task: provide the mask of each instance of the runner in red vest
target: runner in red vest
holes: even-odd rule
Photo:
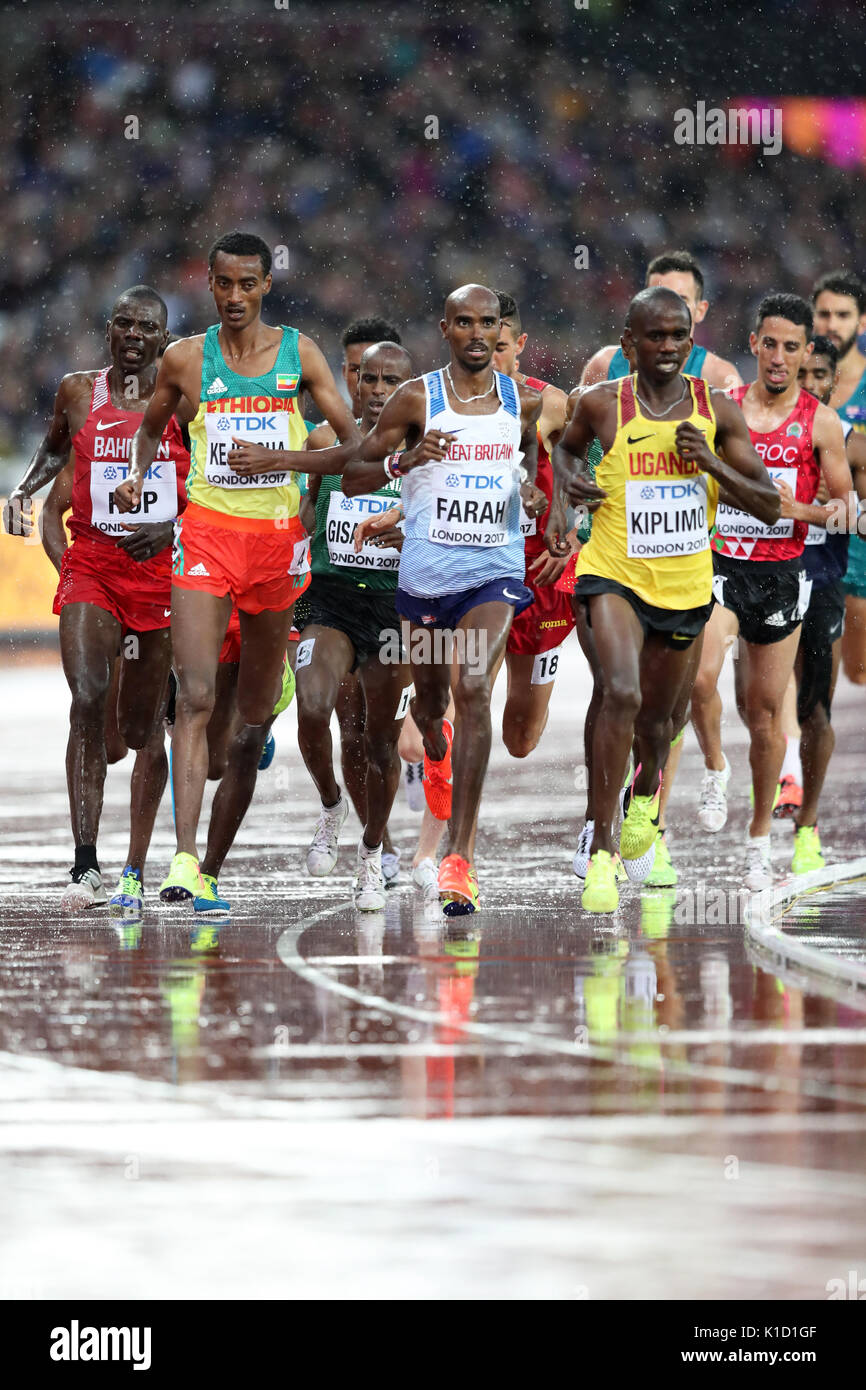
[[[721,702],[716,688],[726,650],[739,635],[741,646],[736,668],[738,709],[749,730],[754,809],[748,833],[745,886],[754,892],[771,886],[770,829],[773,801],[785,751],[785,738],[781,725],[782,699],[793,668],[810,589],[801,558],[809,523],[824,526],[834,508],[813,505],[822,473],[830,498],[846,499],[851,485],[839,417],[798,385],[798,371],[808,352],[813,329],[810,305],[796,295],[773,293],[760,303],[750,345],[758,366],[757,380],[732,392],[744,414],[752,442],[783,497],[780,521],[770,526],[720,500],[713,533],[715,610],[707,627],[701,663],[692,698],[692,717],[707,766],[698,818],[704,830],[721,830],[727,816],[726,793],[729,766],[721,748]]]

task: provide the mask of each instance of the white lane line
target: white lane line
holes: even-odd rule
[[[330,916],[353,910],[351,902],[344,902],[315,914],[286,929],[277,940],[276,949],[279,957],[290,970],[315,988],[343,996],[361,1007],[431,1025],[447,1026],[463,1034],[514,1045],[531,1054],[547,1053],[572,1058],[585,1058],[616,1063],[640,1070],[764,1090],[770,1092],[790,1092],[819,1099],[829,1099],[866,1107],[866,1090],[821,1082],[805,1076],[790,1076],[777,1072],[769,1074],[750,1069],[695,1063],[665,1056],[636,1056],[630,1051],[631,1037],[624,1038],[619,1048],[539,1034],[513,1026],[455,1019],[452,1015],[436,1009],[424,1010],[358,989],[332,977],[315,967],[300,953],[299,942],[305,932]],[[773,1034],[776,1042],[784,1040],[785,1034]]]
[[[776,888],[754,895],[745,908],[747,934],[774,959],[799,965],[811,974],[848,984],[857,990],[866,991],[866,962],[847,959],[811,944],[800,938],[793,938],[776,924],[802,898],[838,885],[866,877],[866,857],[860,857],[787,880]]]

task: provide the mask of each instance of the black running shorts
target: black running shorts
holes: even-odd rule
[[[355,584],[346,583],[323,576],[315,576],[304,596],[309,607],[299,623],[296,616],[295,622],[301,632],[313,625],[336,629],[348,637],[355,650],[354,670],[372,656],[377,656],[384,645],[393,643],[401,628],[392,592],[365,590]]]
[[[806,578],[801,558],[778,561],[757,561],[738,559],[715,553],[713,557],[714,569],[713,591],[716,601],[735,614],[739,622],[739,637],[754,645],[769,645],[779,642],[791,634],[801,622],[808,600],[810,582]]]
[[[628,602],[637,616],[646,637],[653,631],[661,637],[666,645],[676,650],[684,650],[699,636],[710,616],[714,603],[713,599],[699,607],[681,610],[674,610],[658,607],[647,603],[631,590],[615,581],[597,575],[583,574],[577,580],[573,595],[585,604],[588,624],[591,628],[591,610],[588,600],[594,596],[607,593],[617,594]]]
[[[842,581],[838,580],[813,591],[801,631],[799,654],[802,669],[798,682],[797,713],[800,724],[808,719],[819,705],[823,706],[829,721],[832,695],[833,644],[841,638],[845,615],[845,591]]]

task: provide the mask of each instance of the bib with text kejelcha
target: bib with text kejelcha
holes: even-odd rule
[[[431,508],[427,539],[434,543],[449,546],[500,547],[512,540],[508,522],[508,515],[519,476],[518,469],[510,461],[498,464],[492,459],[483,472],[475,472],[470,465],[454,465],[447,462],[431,465]],[[511,448],[507,446],[478,445],[478,449]]]
[[[639,559],[693,555],[709,548],[709,534],[707,520],[707,483],[703,474],[678,481],[668,479],[651,481],[640,479],[626,481],[627,555]]]
[[[289,417],[285,411],[245,412],[234,414],[220,412],[206,414],[204,420],[207,448],[207,458],[204,475],[210,485],[230,489],[281,487],[290,486],[295,480],[295,472],[282,470],[246,476],[237,474],[227,463],[227,454],[234,447],[233,438],[270,449],[289,449]]]
[[[747,539],[779,539],[793,537],[793,518],[782,519],[774,525],[763,522],[743,511],[720,502],[717,510],[715,524],[719,535]],[[774,483],[780,480],[787,484],[796,497],[798,469],[789,467],[778,468],[767,465],[767,472]]]
[[[349,497],[336,490],[330,495],[326,525],[326,538],[330,561],[335,566],[396,572],[399,568],[400,551],[394,547],[377,547],[367,540],[359,553],[354,550],[354,534],[359,522],[391,510],[398,498],[365,494]]]
[[[110,457],[93,458],[90,468],[91,525],[106,535],[127,536],[129,524],[153,524],[175,520],[177,513],[177,488],[176,465],[172,459],[156,459],[144,477],[139,505],[131,512],[121,513],[114,500],[114,490],[126,477],[129,470],[129,452],[132,440],[127,438],[112,440],[114,446],[126,446],[125,461],[121,462]]]

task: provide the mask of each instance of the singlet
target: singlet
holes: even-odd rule
[[[544,534],[552,501],[553,487],[552,463],[543,440],[539,424],[537,428],[537,470],[535,484],[544,494],[547,499],[547,506],[542,516],[536,519],[528,517],[521,503],[520,514],[520,522],[525,544],[525,556],[527,561],[535,559],[540,553],[548,553],[544,540]],[[537,378],[525,376],[525,383],[539,392],[543,392],[549,384]]]
[[[300,499],[296,472],[280,470],[247,477],[235,473],[225,461],[233,437],[274,449],[302,450],[308,433],[298,402],[301,373],[297,328],[282,327],[282,339],[273,368],[257,377],[237,375],[225,362],[218,343],[219,324],[208,328],[204,340],[199,410],[189,427],[191,443],[191,462],[187,486],[188,501],[224,515],[222,524],[231,525],[231,518],[260,522],[263,530],[272,528],[274,521],[296,517]]]
[[[596,468],[596,482],[608,495],[593,516],[592,534],[577,556],[576,575],[598,575],[624,585],[650,605],[671,610],[685,610],[709,603],[712,591],[712,563],[708,534],[717,508],[718,482],[692,462],[683,461],[676,450],[675,435],[681,420],[657,420],[642,414],[636,393],[636,377],[621,378],[617,393],[617,429],[614,441]],[[710,449],[714,450],[716,423],[708,386],[699,378],[686,377],[693,406],[687,419],[703,432]]]
[[[399,584],[409,595],[434,597],[461,593],[500,578],[523,578],[525,571],[524,540],[520,528],[521,407],[516,383],[508,376],[493,372],[500,409],[489,415],[457,414],[448,402],[443,371],[439,370],[423,376],[427,401],[425,432],[434,428],[458,435],[446,460],[411,469],[402,480],[405,537],[399,570]]]
[[[684,375],[701,376],[708,349],[694,344],[681,370]],[[611,380],[630,375],[631,368],[621,348],[617,347],[608,368],[607,379]]]
[[[342,580],[361,589],[392,592],[396,589],[400,551],[394,547],[379,548],[368,542],[356,553],[353,540],[356,527],[363,520],[386,511],[400,501],[402,480],[398,478],[372,493],[348,497],[341,491],[341,475],[322,475],[315,508],[316,523],[311,545],[311,566],[314,578],[324,576]]]
[[[749,429],[750,438],[773,481],[782,480],[789,486],[797,501],[810,504],[814,501],[820,478],[820,467],[813,448],[812,437],[813,422],[819,403],[816,397],[801,389],[791,413],[776,429],[765,433]],[[714,550],[732,558],[759,561],[778,561],[792,559],[802,555],[807,529],[807,522],[784,518],[771,525],[725,503],[720,503],[716,518],[716,529],[712,541]],[[731,391],[732,399],[741,406],[750,385],[744,384]]]
[[[103,368],[95,377],[87,419],[72,439],[74,470],[69,529],[73,536],[85,536],[109,542],[129,534],[127,524],[173,521],[186,503],[185,487],[190,461],[178,420],[173,415],[159,443],[154,461],[144,477],[140,504],[132,513],[120,513],[114,505],[114,489],[128,474],[132,440],[142,422],[143,414],[117,408],[112,403],[108,378],[110,368]]]
[[[843,578],[847,569],[849,550],[849,534],[845,532],[830,534],[825,527],[808,525],[803,554],[803,564],[808,578],[812,580],[814,589],[820,589]],[[842,420],[843,437],[846,441],[853,428],[852,423]]]
[[[834,408],[843,422],[861,430],[866,430],[866,372],[865,370],[853,393],[843,405]]]

